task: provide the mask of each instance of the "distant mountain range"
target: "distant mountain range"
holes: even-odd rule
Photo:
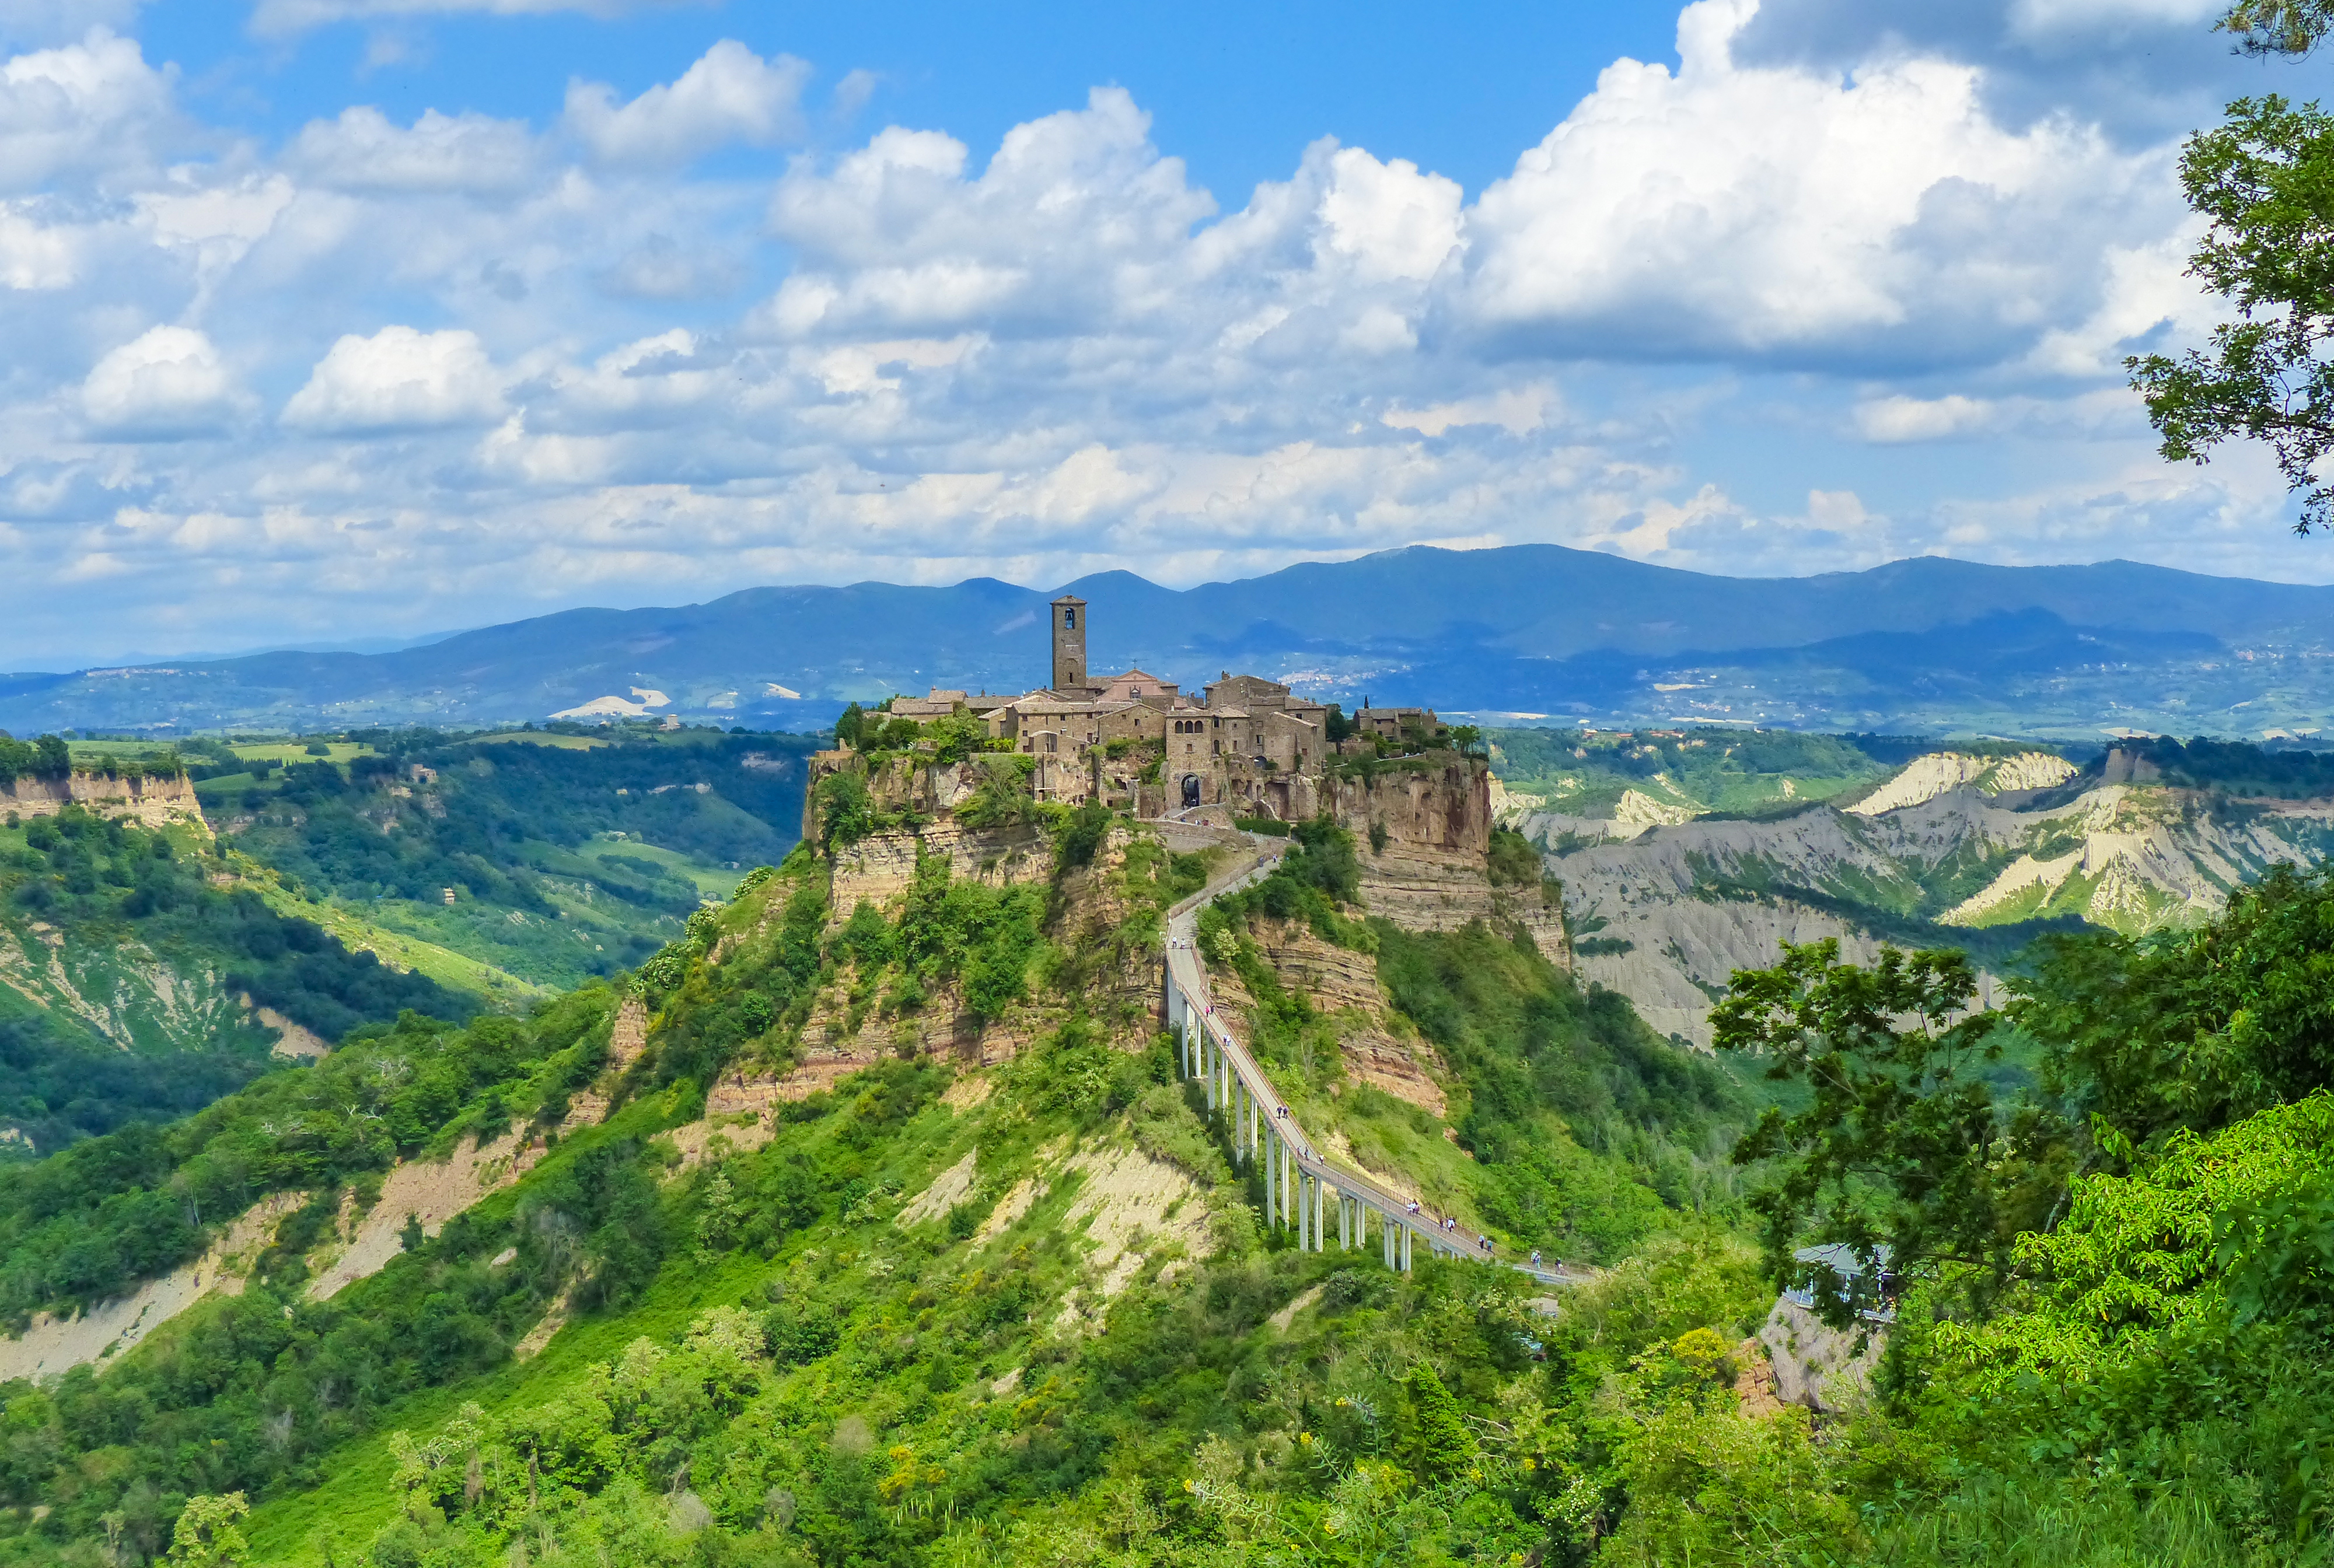
[[[1859,572],[1762,581],[1712,576],[1546,544],[1471,552],[1414,547],[1177,592],[1120,571],[1041,591],[978,578],[950,587],[771,587],[675,609],[576,610],[470,631],[389,652],[284,652],[0,678],[0,725],[13,730],[315,728],[401,723],[469,726],[541,718],[588,705],[764,727],[818,727],[844,703],[939,685],[1018,692],[1046,678],[1045,604],[1065,590],[1089,601],[1093,669],[1141,667],[1193,688],[1227,669],[1268,673],[1326,699],[1426,704],[1497,722],[1577,721],[1603,727],[1709,723],[1899,733],[2085,736],[2122,730],[2280,737],[2334,727],[2334,589],[2218,578],[2130,563],[2016,569],[1923,557]]]

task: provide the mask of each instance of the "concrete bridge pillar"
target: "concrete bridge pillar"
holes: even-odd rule
[[[1281,1140],[1276,1130],[1265,1133],[1265,1229],[1268,1230],[1280,1223],[1279,1213],[1274,1213],[1272,1188],[1281,1174]]]

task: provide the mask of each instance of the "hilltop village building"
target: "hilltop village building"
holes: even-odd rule
[[[1315,814],[1317,782],[1332,752],[1326,706],[1292,693],[1286,684],[1227,671],[1194,697],[1175,682],[1136,668],[1096,680],[1086,664],[1087,604],[1066,594],[1049,606],[1051,686],[1010,697],[934,688],[927,698],[895,698],[891,712],[922,719],[966,711],[983,718],[991,737],[1005,740],[1037,765],[1033,783],[1038,799],[1076,804],[1099,795],[1155,813],[1213,804],[1292,820]],[[1431,709],[1363,709],[1355,716],[1355,736],[1399,737],[1414,729],[1431,736],[1439,726]],[[1143,777],[1153,756],[1160,760],[1155,783]]]

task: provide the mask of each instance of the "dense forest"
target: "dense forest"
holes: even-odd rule
[[[1262,1190],[1163,1039],[1134,1027],[1103,976],[1209,869],[1104,811],[1030,811],[1055,847],[1050,880],[1007,886],[959,879],[931,855],[890,904],[834,908],[825,859],[803,847],[691,917],[631,976],[513,1016],[372,1023],[319,1064],[279,1068],[170,1128],[130,1126],[0,1175],[0,1308],[70,1309],[195,1255],[221,1221],[267,1194],[300,1194],[240,1295],[209,1299],[105,1369],[0,1387],[0,1562],[532,1563],[2258,1563],[2292,1560],[2322,1538],[2333,1157],[2322,971],[2334,957],[2334,875],[2278,871],[2206,927],[2136,940],[2063,930],[2039,942],[2001,1009],[1972,1012],[1973,972],[1957,953],[1890,951],[1861,968],[1818,944],[1737,979],[1718,1010],[1718,1061],[1654,1037],[1620,996],[1581,986],[1516,928],[1404,930],[1360,901],[1369,849],[1329,822],[1295,823],[1273,874],[1208,908],[1198,940],[1248,1010],[1257,1055],[1307,1123],[1517,1255],[1538,1248],[1582,1272],[1554,1305],[1509,1271],[1430,1259],[1398,1276],[1365,1254],[1301,1252],[1259,1223]],[[309,1295],[311,1260],[392,1163],[512,1131],[542,1150],[528,1173],[326,1301]],[[815,1016],[912,1016],[943,1002],[1031,1030],[1014,1058],[986,1069],[911,1047],[742,1122],[705,1120],[709,1085],[798,1067]],[[1354,1077],[1344,1032],[1284,965],[1300,938],[1378,975],[1394,1031],[1432,1049],[1448,1105],[1437,1112]],[[1861,1396],[1823,1416],[1766,1394],[1755,1332],[1783,1288],[1881,1353]],[[1107,1221],[1126,1160],[1171,1190],[1132,1232]],[[647,1046],[620,1075],[604,1071],[613,1011],[628,996],[647,1014]],[[605,1121],[569,1121],[587,1086],[613,1100]]]
[[[824,863],[802,853],[699,918],[631,983],[656,1020],[619,1110],[598,1127],[560,1128],[570,1093],[598,1070],[608,999],[587,990],[535,1017],[362,1031],[323,1064],[279,1072],[176,1130],[94,1140],[0,1188],[16,1256],[53,1259],[129,1245],[109,1224],[164,1236],[154,1267],[193,1245],[161,1212],[192,1196],[207,1215],[268,1190],[312,1191],[244,1295],[207,1304],[108,1371],[8,1394],[13,1499],[52,1498],[49,1517],[0,1545],[27,1561],[76,1540],[156,1554],[173,1538],[259,1531],[267,1562],[313,1553],[385,1563],[506,1561],[512,1539],[630,1561],[922,1562],[1000,1539],[1016,1519],[1076,1531],[1104,1490],[1172,1532],[1220,1535],[1226,1522],[1178,1491],[1192,1448],[1244,1441],[1312,1397],[1273,1368],[1281,1332],[1264,1320],[1316,1284],[1326,1322],[1458,1338],[1441,1373],[1400,1368],[1364,1429],[1324,1408],[1309,1461],[1379,1429],[1383,1449],[1472,1492],[1449,1426],[1499,1384],[1535,1368],[1521,1304],[1457,1265],[1404,1282],[1260,1233],[1252,1177],[1236,1171],[1161,1040],[1130,1053],[1106,1044],[1124,1021],[1094,986],[1095,946],[1062,944],[1081,909],[1113,909],[1128,940],[1156,939],[1160,910],[1206,874],[1093,810],[1054,816],[1056,871],[1050,887],[989,889],[929,870],[892,909],[828,920]],[[1741,1109],[1725,1080],[1644,1033],[1618,997],[1585,996],[1560,972],[1482,930],[1417,940],[1404,992],[1455,1053],[1484,1205],[1515,1207],[1515,1241],[1627,1254],[1637,1241],[1702,1223],[1689,1182],[1654,1190],[1664,1166],[1691,1163],[1651,1107],[1673,1085],[1718,1115]],[[705,1084],[740,1063],[783,1070],[812,995],[834,986],[899,1007],[946,986],[1003,1013],[1020,996],[1058,1018],[969,1113],[940,1102],[954,1070],[927,1057],[885,1063],[781,1110],[766,1146],[675,1171],[665,1132],[702,1114]],[[329,1302],[308,1301],[299,1252],[386,1157],[510,1124],[557,1130],[555,1148],[526,1179]],[[1075,1177],[1008,1217],[1005,1190],[1072,1145],[1131,1144],[1189,1183],[1214,1256],[1188,1265],[1164,1254],[1078,1333],[1055,1323],[1084,1275],[1079,1250],[1052,1222],[1076,1198]],[[1352,907],[1350,839],[1313,827],[1239,919],[1309,907],[1362,944],[1404,939]],[[903,1198],[970,1151],[986,1176],[930,1226],[896,1225]],[[543,1357],[514,1360],[513,1348],[555,1309],[575,1320]],[[66,1300],[72,1279],[22,1269],[14,1301]],[[1544,1169],[1516,1147],[1529,1128],[1569,1150]],[[308,1131],[281,1155],[254,1133],[291,1118]],[[1579,1124],[1596,1150],[1572,1143],[1561,1113],[1593,1084]],[[1618,1193],[1634,1218],[1622,1235],[1598,1211]],[[1748,1288],[1750,1252],[1734,1248],[1730,1276]],[[506,1422],[531,1405],[531,1437]]]
[[[530,731],[482,739],[425,730],[356,731],[306,750],[208,746],[196,749],[198,789],[225,840],[312,895],[351,908],[364,919],[478,959],[533,983],[560,987],[635,966],[665,943],[709,891],[730,889],[740,869],[782,859],[799,832],[808,736],[644,730],[587,736]]]
[[[247,885],[217,886],[214,874],[233,883],[192,831],[151,829],[70,808],[0,830],[0,942],[45,953],[43,934],[103,975],[140,968],[167,1000],[175,990],[250,1000],[329,1041],[415,1007],[452,1018],[468,1018],[477,1005],[420,976],[389,968],[370,952],[352,951],[313,922],[280,914]],[[86,1007],[37,1006],[14,988],[0,1002],[0,1115],[27,1140],[14,1148],[43,1152],[135,1119],[163,1119],[194,1110],[261,1070],[277,1032],[236,1012],[190,1042],[112,1008],[103,1034]]]

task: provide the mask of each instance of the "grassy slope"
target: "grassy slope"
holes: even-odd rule
[[[548,997],[554,992],[468,954],[396,929],[367,907],[307,898],[287,888],[280,873],[231,847],[222,853],[227,863],[274,909],[287,916],[313,920],[354,951],[371,951],[396,968],[418,973],[451,990],[471,995],[488,1004],[507,1008]]]
[[[800,813],[798,772],[790,786],[738,764],[757,748],[794,767],[808,743],[787,736],[732,737],[708,730],[622,736],[512,733],[485,737],[383,735],[366,744],[330,742],[328,758],[310,757],[304,742],[232,746],[235,757],[289,765],[270,774],[232,773],[198,783],[207,810],[243,851],[282,873],[285,887],[334,910],[337,923],[380,934],[366,940],[446,968],[433,950],[469,960],[463,982],[501,997],[572,985],[637,962],[679,932],[680,919],[700,899],[727,897],[747,864],[776,859],[792,843]],[[395,775],[409,762],[438,770],[436,784],[407,786]],[[329,761],[347,788],[323,790],[311,765]],[[457,889],[450,908],[439,890]]]
[[[1609,815],[1625,792],[1634,790],[1664,804],[1699,812],[1752,813],[1838,796],[1869,786],[1894,770],[1895,764],[1872,755],[1848,737],[1727,729],[1629,732],[1583,732],[1567,729],[1496,729],[1489,732],[1494,770],[1509,790],[1542,796],[1550,809],[1585,816]]]
[[[1326,1397],[1322,1369],[1364,1342],[1385,1367],[1433,1354],[1464,1397],[1478,1405],[1528,1372],[1512,1301],[1485,1315],[1476,1292],[1499,1279],[1470,1265],[1425,1269],[1407,1286],[1338,1256],[1300,1256],[1259,1235],[1254,1182],[1235,1179],[1191,1093],[1174,1087],[1163,1042],[1132,1055],[1110,1049],[1078,1015],[1095,972],[1012,935],[1013,901],[997,901],[992,933],[978,900],[927,908],[958,931],[951,957],[927,943],[931,961],[973,967],[1018,950],[1040,989],[1031,1005],[1069,1020],[1017,1063],[989,1071],[994,1094],[960,1112],[933,1102],[945,1072],[890,1063],[785,1122],[768,1148],[728,1160],[722,1174],[745,1201],[738,1231],[700,1258],[691,1242],[712,1201],[703,1170],[666,1180],[659,1204],[664,1261],[618,1303],[580,1315],[537,1361],[414,1384],[411,1370],[386,1380],[398,1393],[352,1440],[294,1464],[253,1524],[263,1561],[340,1561],[397,1513],[389,1432],[429,1433],[472,1400],[513,1421],[558,1402],[641,1336],[670,1347],[699,1310],[739,1302],[777,1322],[833,1321],[840,1342],[799,1368],[767,1368],[751,1405],[696,1429],[701,1489],[722,1518],[751,1531],[764,1490],[734,1474],[745,1452],[796,1478],[805,1516],[834,1548],[858,1531],[875,1561],[919,1561],[950,1508],[972,1530],[1002,1531],[1014,1513],[1085,1509],[1111,1473],[1132,1477],[1163,1506],[1209,1431],[1245,1432],[1274,1452],[1292,1440],[1287,1401]],[[294,1343],[367,1321],[394,1346],[477,1299],[506,1344],[565,1288],[557,1278],[521,1288],[532,1255],[498,1275],[487,1255],[540,1230],[516,1220],[558,1189],[564,1168],[695,1113],[687,1083],[655,1090],[658,1078],[720,1040],[742,997],[766,995],[783,1028],[816,977],[788,955],[803,870],[743,897],[721,924],[761,937],[668,991],[638,1098],[612,1122],[564,1140],[551,1159],[413,1256],[323,1308],[295,1307]],[[1056,1224],[1081,1190],[1072,1152],[1140,1148],[1191,1180],[1218,1258],[1194,1275],[1166,1278],[1180,1248],[1153,1246],[1125,1294],[1105,1314],[1081,1265],[1082,1239]],[[107,1378],[141,1380],[160,1366],[216,1364],[203,1409],[232,1411],[239,1375],[205,1347],[269,1313],[265,1291],[170,1325]],[[882,1440],[942,1459],[943,1478],[910,1487],[940,1513],[868,1505],[883,1477],[829,1444],[835,1415],[855,1411]],[[905,1233],[890,1222],[902,1200],[976,1147],[979,1181],[965,1206]],[[1150,896],[1113,871],[1092,887],[1145,930],[1181,871],[1153,853],[1129,856]],[[1030,1210],[993,1239],[972,1240],[973,1225],[1025,1178],[1038,1185]],[[1313,1283],[1351,1281],[1288,1337],[1265,1321]],[[604,1528],[622,1486],[574,1501],[562,1527],[578,1543]],[[920,948],[896,927],[865,960],[894,976]],[[1391,1409],[1409,1396],[1352,1368],[1346,1384]],[[1438,1161],[1465,1159],[1440,1136],[1420,1139],[1418,1152]],[[1083,1302],[1087,1330],[1055,1326],[1069,1301]],[[1057,907],[1047,928],[1087,931],[1075,909]],[[299,1350],[276,1375],[313,1387]],[[1582,1154],[1629,1185],[1625,1159]],[[1303,1347],[1306,1388],[1289,1380],[1290,1348]],[[1737,1275],[1728,1313],[1755,1305]],[[791,1198],[786,1184],[805,1168],[815,1176]],[[1019,1370],[1020,1386],[1000,1395],[990,1385]],[[830,948],[819,972],[855,961]],[[651,1141],[636,1168],[661,1169]]]

